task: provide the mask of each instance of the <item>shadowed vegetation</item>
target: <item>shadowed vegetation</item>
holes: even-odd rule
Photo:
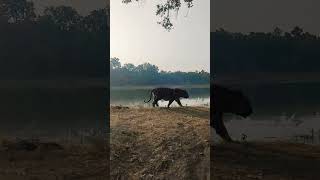
[[[215,52],[212,57],[211,67],[215,75],[222,75],[230,73],[238,73],[236,74],[247,72],[247,73],[268,72],[318,72],[320,65],[320,54],[319,50],[320,46],[320,37],[303,31],[303,29],[299,27],[295,27],[291,32],[285,32],[279,28],[275,28],[273,32],[251,32],[247,34],[229,32],[223,29],[218,29],[214,32],[211,33],[211,44]]]
[[[0,0],[0,59],[0,77],[3,79],[36,79],[59,78],[103,78],[108,70],[104,65],[109,56],[109,30],[108,26],[109,12],[107,8],[96,10],[85,16],[81,15],[74,9],[66,6],[48,7],[40,14],[35,13],[33,3],[25,0]]]

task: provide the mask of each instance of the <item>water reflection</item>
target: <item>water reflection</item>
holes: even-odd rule
[[[312,143],[303,137],[299,136],[312,136],[312,132],[313,130],[314,143],[320,143],[320,128],[319,124],[320,118],[319,116],[301,116],[294,119],[285,119],[280,115],[278,116],[256,116],[251,118],[243,119],[236,117],[228,117],[228,120],[226,121],[226,125],[232,137],[239,140],[243,134],[247,135],[247,140],[261,140],[265,141],[276,140],[287,140],[297,142],[305,142]],[[217,137],[214,139],[218,139]]]
[[[23,136],[27,135],[42,136],[55,136],[61,134],[65,135],[67,129],[88,128],[98,128],[96,129],[106,128],[107,122],[105,121],[106,103],[105,99],[106,95],[106,91],[105,88],[88,88],[4,88],[0,89],[0,111],[1,117],[0,121],[1,125],[1,135],[7,134],[15,136]]]

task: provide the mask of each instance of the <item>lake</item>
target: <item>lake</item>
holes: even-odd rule
[[[253,107],[254,112],[250,118],[244,119],[231,115],[227,115],[225,119],[227,128],[229,129],[230,133],[234,138],[239,139],[242,133],[246,134],[250,140],[265,140],[284,139],[295,140],[294,136],[307,135],[311,135],[311,131],[314,131],[314,138],[315,143],[320,143],[320,83],[316,83],[280,83],[258,84],[236,85],[232,88],[240,89],[249,97]],[[302,138],[298,141],[304,141]]]
[[[106,89],[102,87],[86,88],[53,88],[55,87],[48,88],[42,87],[12,88],[0,88],[0,106],[1,122],[0,135],[5,135],[7,134],[21,136],[27,135],[42,136],[65,134],[67,129],[89,129],[94,128],[99,129],[103,128],[106,129],[108,122]],[[242,133],[246,134],[249,140],[273,140],[278,138],[285,139],[294,139],[293,137],[297,135],[310,135],[313,128],[315,138],[319,143],[320,137],[320,83],[288,83],[258,84],[235,85],[231,87],[241,89],[249,97],[252,103],[254,112],[250,118],[244,119],[231,115],[226,115],[226,125],[235,139],[239,139]],[[150,107],[151,103],[143,103],[144,100],[149,99],[151,87],[137,87],[133,88],[110,88],[110,102],[112,105],[135,106],[143,106]],[[185,87],[190,95],[190,99],[181,99],[182,105],[193,106],[209,106],[210,102],[210,91],[209,87]],[[160,106],[166,106],[168,102],[160,102]],[[175,102],[171,105],[177,106]]]
[[[106,89],[102,87],[88,88],[43,88],[45,87],[33,88],[0,88],[0,113],[1,117],[0,121],[1,125],[0,131],[0,135],[21,136],[19,137],[28,136],[50,136],[65,135],[67,130],[72,129],[102,129],[107,127]]]
[[[149,100],[152,87],[146,87],[143,86],[139,87],[117,87],[111,88],[110,93],[110,101],[111,105],[135,106],[153,107],[152,106],[152,100],[148,103],[144,103],[144,100]],[[181,101],[182,105],[187,106],[210,106],[210,90],[209,86],[207,87],[188,87],[182,88],[187,90],[187,93],[188,91],[190,97],[188,99],[182,98],[181,97]],[[166,106],[168,103],[168,101],[159,101],[159,106]],[[177,102],[173,102],[171,106],[178,106]]]

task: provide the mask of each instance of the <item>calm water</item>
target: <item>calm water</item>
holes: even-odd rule
[[[230,134],[235,138],[240,138],[242,133],[246,134],[250,140],[256,139],[261,140],[288,139],[292,140],[295,135],[310,135],[313,128],[314,134],[315,142],[320,143],[320,83],[291,83],[289,84],[273,84],[257,85],[235,86],[233,87],[241,89],[249,96],[254,109],[254,113],[250,118],[244,119],[230,115],[226,116],[226,125],[230,131]]]
[[[29,134],[37,135],[46,134],[57,134],[65,133],[66,129],[89,128],[98,128],[105,127],[107,123],[106,118],[106,90],[103,88],[1,88],[0,91],[0,124],[0,135],[5,134],[16,134],[20,135]],[[254,113],[249,119],[242,119],[238,117],[230,115],[226,116],[226,125],[230,130],[230,134],[236,139],[241,137],[241,133],[245,133],[249,139],[270,140],[277,138],[283,138],[292,139],[294,135],[310,134],[313,128],[315,138],[319,143],[320,135],[320,83],[292,83],[290,84],[276,84],[256,85],[234,86],[243,90],[245,94],[249,96],[254,109]],[[150,94],[150,88],[132,88],[128,89],[110,89],[110,101],[112,105],[121,105],[132,106],[136,105],[147,106],[151,106],[151,103],[146,104],[142,101],[149,98]],[[205,106],[210,104],[210,88],[186,88],[190,95],[190,99],[182,99],[181,101],[184,105],[191,106]],[[160,102],[160,106],[165,106],[169,102]],[[171,105],[177,106],[175,102]]]
[[[0,122],[1,123],[0,134],[20,136],[28,135],[41,136],[46,136],[57,135],[65,133],[67,129],[93,128],[96,129],[106,127],[106,120],[105,116],[106,108],[106,90],[103,88],[0,88],[0,113],[1,117]]]
[[[151,88],[146,88],[142,87],[140,88],[112,88],[110,94],[111,95],[110,100],[111,105],[137,106],[152,106],[152,100],[148,103],[144,103],[144,100],[149,100]],[[210,104],[210,88],[184,88],[188,91],[190,98],[187,99],[181,98],[181,101],[182,105],[187,106],[209,106]],[[168,103],[168,101],[159,101],[159,106],[166,106]],[[177,102],[173,102],[171,106],[178,106]]]

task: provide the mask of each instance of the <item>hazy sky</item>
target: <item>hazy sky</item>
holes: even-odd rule
[[[214,27],[222,27],[230,31],[246,32],[255,31],[272,31],[276,25],[277,26],[285,30],[290,30],[297,25],[301,27],[305,30],[316,34],[320,34],[320,24],[318,20],[320,16],[320,10],[319,12],[320,0],[215,0],[211,2],[211,29],[214,30]]]
[[[143,0],[143,4],[134,3],[127,5],[123,4],[121,0],[111,0],[111,57],[116,57],[120,58],[122,63],[132,63],[136,65],[147,62],[157,65],[161,70],[182,71],[187,71],[204,70],[209,71],[210,67],[210,9],[210,0],[196,0],[193,7],[188,11],[184,5],[177,17],[173,16],[174,29],[169,32],[156,23],[160,19],[155,15],[156,5],[162,0]]]

